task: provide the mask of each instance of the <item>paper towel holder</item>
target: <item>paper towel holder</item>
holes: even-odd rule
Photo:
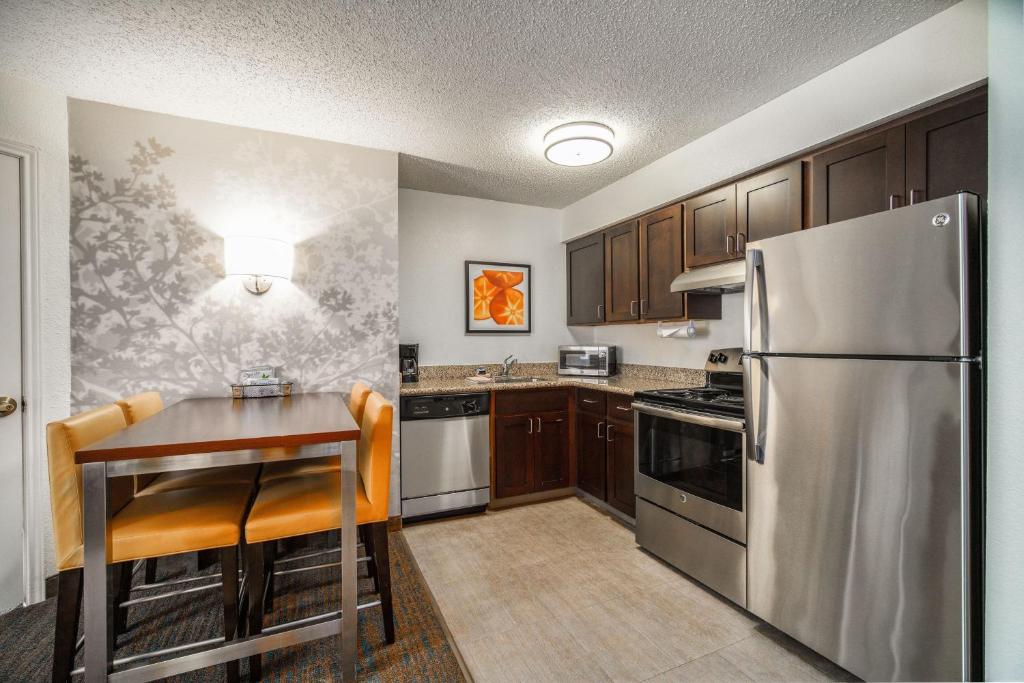
[[[660,338],[694,338],[697,334],[697,329],[693,320],[685,321],[685,324],[677,324],[665,325],[663,321],[657,321],[656,335]]]

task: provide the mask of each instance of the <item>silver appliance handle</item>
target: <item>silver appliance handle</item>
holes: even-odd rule
[[[688,423],[742,433],[745,427],[744,421],[666,409],[644,403],[632,403],[631,407],[638,412]]]
[[[768,352],[768,326],[767,303],[765,296],[765,281],[763,255],[761,249],[748,249],[746,255],[746,284],[744,290],[744,349],[749,352],[753,351]],[[755,296],[758,309],[758,319],[760,334],[760,348],[754,349],[752,344]]]
[[[766,434],[767,427],[766,418],[768,407],[768,368],[764,358],[748,355],[743,356],[745,412],[748,420],[752,426],[752,432],[746,442],[747,458],[763,465],[765,460]],[[755,414],[753,402],[753,395],[757,393],[757,408]],[[758,364],[757,375],[752,365],[755,360]]]

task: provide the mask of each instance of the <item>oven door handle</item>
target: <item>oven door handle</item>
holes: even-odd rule
[[[632,403],[631,407],[639,413],[644,413],[677,421],[689,423],[741,433],[745,432],[745,426],[743,421],[704,415],[693,413],[670,410],[643,403]]]

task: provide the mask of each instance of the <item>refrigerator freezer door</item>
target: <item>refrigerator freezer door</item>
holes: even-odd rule
[[[747,329],[745,348],[748,352],[808,355],[974,357],[980,352],[977,333],[979,284],[978,269],[967,267],[978,259],[977,196],[965,193],[748,244],[745,295]]]
[[[971,363],[778,357],[748,358],[750,433],[762,442],[763,462],[748,461],[748,609],[865,680],[960,680],[965,674],[969,619],[967,546],[967,387],[977,367]]]

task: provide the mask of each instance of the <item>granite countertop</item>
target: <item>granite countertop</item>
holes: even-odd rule
[[[554,364],[533,364],[520,367],[513,375],[541,378],[539,382],[472,382],[467,379],[475,374],[475,366],[428,366],[421,368],[420,381],[400,384],[400,395],[405,396],[417,395],[535,389],[557,387],[583,387],[632,396],[636,391],[704,386],[706,382],[705,373],[701,370],[647,366],[622,366],[621,373],[609,378],[587,378],[556,375]]]

